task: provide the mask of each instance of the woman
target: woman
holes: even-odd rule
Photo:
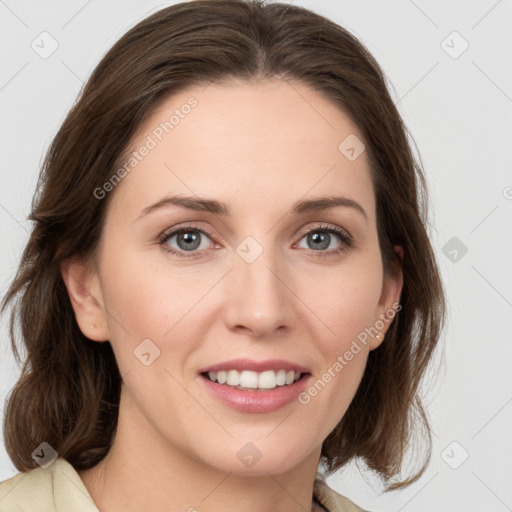
[[[199,0],[170,6],[147,18],[122,37],[100,62],[55,138],[44,163],[31,218],[35,224],[16,277],[4,300],[3,308],[18,300],[12,319],[13,350],[16,320],[20,325],[27,358],[20,379],[8,399],[4,426],[5,446],[20,474],[0,485],[0,510],[153,510],[214,511],[236,508],[246,511],[357,511],[362,509],[330,489],[321,477],[357,458],[382,477],[389,489],[404,487],[419,478],[428,463],[429,450],[411,475],[401,475],[401,466],[414,429],[422,427],[429,442],[428,423],[417,392],[438,340],[444,317],[444,294],[426,228],[425,181],[407,141],[407,132],[387,90],[382,70],[360,42],[338,25],[301,7],[239,0]]]

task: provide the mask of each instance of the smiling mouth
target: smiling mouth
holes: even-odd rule
[[[200,373],[203,377],[214,383],[242,390],[251,391],[270,391],[277,388],[289,387],[310,374],[297,372],[290,370],[279,369],[281,370],[270,370],[259,372],[244,370],[240,372],[236,370],[214,371]]]

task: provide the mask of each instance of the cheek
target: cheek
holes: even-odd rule
[[[207,287],[207,283],[194,277],[179,267],[173,268],[164,265],[159,267],[152,264],[152,258],[144,252],[127,249],[106,252],[103,260],[104,294],[107,309],[115,314],[117,322],[127,330],[145,336],[151,334],[161,337],[172,328],[175,323],[187,313]]]
[[[346,412],[358,388],[364,373],[369,351],[369,328],[373,325],[375,309],[380,295],[379,274],[375,272],[361,275],[355,273],[325,281],[325,295],[315,293],[315,298],[311,297],[311,310],[316,312],[321,321],[316,320],[310,314],[311,322],[319,326],[317,332],[317,347],[320,353],[322,364],[318,367],[306,390],[299,398],[299,402],[305,406],[309,416],[317,418],[310,434],[315,435],[314,429],[321,427],[324,438],[334,429]]]
[[[308,273],[303,272],[301,278],[296,280],[298,294],[311,311],[310,318],[317,318],[318,333],[330,351],[342,351],[351,341],[373,324],[382,289],[382,273],[379,261],[372,257],[372,261],[364,265],[341,265],[335,269],[314,269]]]
[[[110,339],[121,371],[126,372],[133,369],[137,372],[143,371],[139,362],[134,356],[143,342],[147,344],[149,351],[159,355],[151,365],[154,369],[160,367],[170,368],[187,359],[188,354],[194,351],[204,334],[206,320],[212,317],[212,312],[205,313],[207,301],[202,299],[219,279],[216,271],[199,274],[178,266],[162,265],[160,261],[166,262],[165,258],[158,258],[158,265],[152,264],[152,260],[144,253],[119,248],[104,252],[102,263],[102,288],[110,334]],[[147,343],[148,338],[154,345]]]

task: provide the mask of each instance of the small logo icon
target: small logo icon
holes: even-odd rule
[[[354,134],[350,134],[339,144],[338,149],[348,160],[352,162],[356,160],[365,150],[365,146],[363,142]]]
[[[462,258],[468,251],[467,247],[458,237],[453,237],[443,246],[442,250],[443,254],[451,261],[455,263],[459,262]]]
[[[43,442],[33,451],[31,455],[38,465],[39,465],[44,469],[48,468],[58,457],[57,452],[47,442]]]
[[[457,59],[466,51],[469,46],[469,44],[465,38],[457,31],[452,31],[441,43],[441,48],[453,59]]]
[[[238,451],[237,456],[239,459],[246,467],[251,468],[260,460],[262,456],[262,452],[252,443],[248,442]]]
[[[247,236],[236,248],[237,254],[249,264],[255,261],[263,252],[263,247],[251,236]]]
[[[153,343],[150,339],[145,339],[134,349],[134,355],[146,366],[150,365],[159,357],[161,352],[157,345]]]
[[[441,452],[441,457],[447,465],[456,470],[456,469],[460,468],[469,457],[469,454],[459,442],[453,441]]]
[[[43,59],[47,59],[58,49],[59,45],[57,41],[47,31],[43,31],[33,40],[31,44],[31,48]]]
[[[508,200],[512,200],[512,186],[508,186],[504,188],[502,193],[503,193],[504,198]]]

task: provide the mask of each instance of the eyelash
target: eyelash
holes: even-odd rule
[[[311,233],[327,233],[337,235],[341,241],[341,245],[338,249],[324,250],[309,250],[314,257],[326,257],[339,254],[354,246],[353,238],[344,230],[336,226],[323,224],[301,232],[299,241],[307,235]],[[213,240],[213,234],[208,231],[193,224],[186,224],[174,229],[170,231],[166,231],[159,236],[159,243],[166,252],[184,258],[195,258],[201,251],[190,251],[190,255],[186,255],[186,251],[178,251],[168,246],[167,243],[174,235],[184,232],[196,231],[204,235]]]

